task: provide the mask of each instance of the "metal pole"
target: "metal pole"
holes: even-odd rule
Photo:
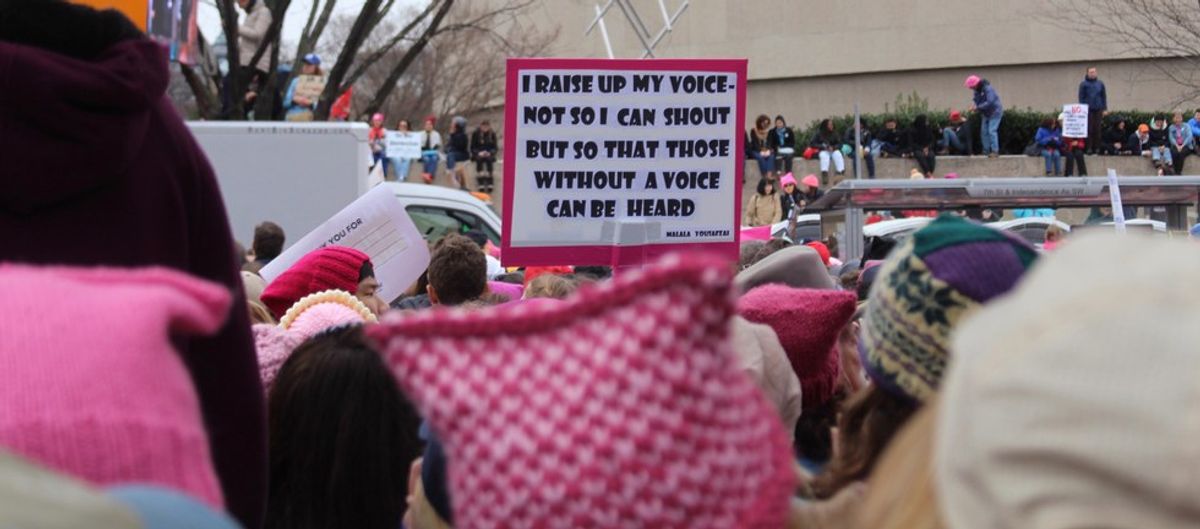
[[[603,9],[596,5],[597,11],[597,15],[589,25],[585,31],[585,36],[590,34],[593,29],[597,24],[601,22],[603,17],[611,7],[614,1],[615,0],[610,0],[604,5]]]
[[[661,14],[664,20],[665,28],[667,31],[671,31],[672,27],[672,21],[669,16],[665,3],[665,0],[658,0],[658,5],[659,5]]]
[[[629,11],[633,18],[635,29],[640,30],[644,37],[649,38],[650,34],[644,23],[637,12],[635,7],[630,4],[628,0],[616,0],[619,2],[625,3],[629,10]]]
[[[634,32],[638,39],[642,44],[645,51],[645,56],[653,57],[653,48],[646,39],[647,37],[640,32],[637,27],[638,23],[634,18],[625,4],[619,0],[615,3],[621,10],[626,18],[634,28]]]
[[[666,26],[662,29],[651,43],[650,45],[651,49],[657,46],[658,44],[665,35],[671,31],[671,29],[678,19],[687,8],[690,3],[686,0],[685,0],[670,21],[671,25]],[[644,59],[651,54],[648,51],[643,57]]]
[[[598,24],[606,50],[609,59],[614,59],[615,57],[609,36],[606,27],[606,25],[603,19],[603,14],[600,7],[596,5],[597,18]],[[612,3],[611,0],[609,6]]]

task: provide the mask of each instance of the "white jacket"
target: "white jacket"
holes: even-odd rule
[[[239,65],[247,66],[266,36],[272,21],[272,15],[264,0],[255,0],[246,15],[238,31]],[[255,66],[257,70],[268,71],[272,50],[269,46]]]

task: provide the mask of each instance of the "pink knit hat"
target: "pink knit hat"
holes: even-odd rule
[[[738,313],[749,321],[766,324],[774,329],[800,381],[803,394],[803,408],[808,409],[819,407],[835,395],[840,375],[840,357],[835,347],[837,338],[856,310],[857,296],[851,292],[828,290],[798,289],[773,284],[755,288],[738,300]]]
[[[966,88],[973,89],[978,85],[981,80],[977,75],[970,75],[965,79],[964,85]]]
[[[268,394],[275,378],[284,363],[298,346],[308,339],[325,330],[338,326],[377,322],[376,317],[365,304],[349,293],[338,290],[331,290],[305,296],[289,309],[278,326],[262,324],[252,326],[264,392]]]
[[[796,186],[797,182],[793,174],[789,172],[780,179],[780,183],[781,187],[791,184]]]
[[[820,188],[820,182],[818,178],[813,174],[809,174],[804,177],[800,182],[806,186],[814,188]]]
[[[403,387],[440,437],[447,455],[455,527],[521,528],[570,526],[596,528],[783,528],[795,479],[788,440],[776,411],[737,365],[730,344],[732,306],[728,261],[704,254],[666,257],[660,264],[625,273],[558,303],[509,305],[476,311],[434,310],[402,317],[391,315],[368,332],[381,344]]]
[[[210,335],[223,325],[231,298],[224,288],[168,269],[152,268],[132,270],[0,265],[0,400],[0,446],[50,467],[98,485],[148,483],[176,489],[219,509],[224,504],[211,459],[198,398],[187,369],[171,342],[172,337]]]
[[[271,282],[262,293],[261,300],[271,311],[276,318],[282,318],[285,312],[300,299],[310,294],[332,289],[341,290],[351,293],[356,292],[362,265],[370,259],[368,255],[356,249],[339,246],[327,246],[307,254]]]

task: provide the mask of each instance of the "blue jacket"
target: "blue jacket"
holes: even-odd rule
[[[1190,127],[1192,129],[1193,137],[1200,137],[1200,122],[1196,118],[1193,118],[1187,121],[1187,123]]]
[[[1046,148],[1056,148],[1060,147],[1062,140],[1061,133],[1061,129],[1056,128],[1052,130],[1041,126],[1037,131],[1035,137],[1035,141],[1039,147]]]
[[[1182,149],[1195,149],[1195,140],[1190,126],[1186,124],[1179,126],[1173,124],[1168,127],[1168,140],[1171,147],[1176,147],[1180,141],[1183,145]]]
[[[1088,105],[1090,111],[1103,111],[1107,110],[1107,106],[1106,89],[1104,83],[1098,79],[1091,80],[1086,78],[1080,83],[1078,91],[1078,103]]]
[[[975,89],[973,101],[977,111],[986,117],[993,118],[1001,113],[1003,109],[999,96],[987,80],[981,80],[980,85]]]

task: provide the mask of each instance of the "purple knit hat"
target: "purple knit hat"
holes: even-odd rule
[[[864,366],[873,380],[882,387],[903,398],[923,402],[935,394],[949,355],[949,335],[963,317],[986,302],[1011,290],[1039,254],[1028,243],[1007,233],[949,215],[943,215],[915,233],[892,253],[880,269],[871,290],[860,347],[864,357]]]

